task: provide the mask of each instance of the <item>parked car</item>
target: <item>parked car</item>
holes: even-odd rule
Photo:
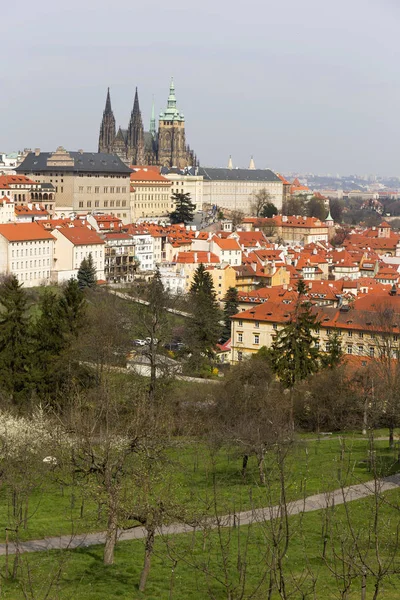
[[[146,345],[146,341],[142,339],[136,339],[133,341],[133,345],[136,346],[144,346]]]
[[[146,337],[145,340],[145,344],[150,345],[151,341],[152,338],[148,337]],[[154,344],[158,344],[158,340],[157,338],[153,338],[153,342]]]

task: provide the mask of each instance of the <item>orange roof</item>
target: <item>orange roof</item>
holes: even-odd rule
[[[103,239],[99,236],[97,232],[93,230],[86,227],[63,227],[57,230],[66,237],[69,241],[75,245],[90,245],[99,244],[103,245],[105,243]]]
[[[138,182],[136,183],[145,182],[154,182],[167,184],[172,185],[172,182],[163,176],[157,171],[153,170],[139,169],[131,173],[130,178],[131,182]]]
[[[20,185],[35,185],[40,186],[41,184],[32,180],[25,176],[21,175],[0,175],[0,188],[9,188],[9,187],[17,184]]]
[[[210,263],[219,263],[220,261],[217,255],[211,252],[201,251],[189,251],[185,252],[180,252],[174,257],[174,261],[178,263],[194,264],[201,263],[207,264]]]
[[[225,238],[225,239],[214,236],[211,240],[216,243],[222,250],[229,250],[240,251],[241,249],[236,239],[230,238]]]
[[[30,223],[22,223],[0,224],[0,234],[6,239],[11,242],[22,241],[51,240],[55,240],[53,235],[35,222]]]
[[[15,205],[14,210],[17,215],[31,215],[29,216],[38,215],[47,215],[49,214],[47,210],[46,211],[42,205],[35,206],[37,205],[32,205],[32,209],[27,205]]]

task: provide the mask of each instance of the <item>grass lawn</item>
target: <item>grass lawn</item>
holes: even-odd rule
[[[224,584],[225,580],[231,587],[233,598],[264,600],[267,596],[270,569],[271,527],[266,523],[221,531],[221,537],[216,533],[171,536],[168,540],[157,538],[146,593],[138,592],[138,583],[143,561],[144,545],[142,541],[121,542],[117,546],[114,565],[106,568],[102,563],[102,546],[68,552],[53,552],[24,555],[18,581],[2,583],[1,599],[16,600],[24,598],[20,585],[27,580],[28,565],[34,594],[28,598],[44,598],[47,584],[61,563],[61,579],[49,598],[89,600],[111,599],[182,600],[224,600],[228,597]],[[323,510],[289,518],[290,543],[282,564],[289,598],[315,598],[319,600],[333,600],[340,597],[341,581],[335,578],[322,558],[323,546],[322,528],[324,521]],[[368,541],[369,526],[374,516],[372,498],[350,503],[349,512],[352,524],[359,537],[359,547],[364,555],[368,551],[367,595],[366,600],[372,600],[375,580],[371,572],[376,569],[373,540]],[[382,544],[381,549],[382,566],[387,565],[390,557],[396,554],[394,527],[399,517],[400,491],[386,493],[379,525]],[[346,522],[344,506],[335,508],[332,531],[336,549],[339,555],[343,547],[348,557],[351,553],[351,538]],[[379,600],[397,600],[400,596],[400,576],[393,575],[383,581]],[[360,600],[361,579],[357,574],[351,584],[347,600]],[[400,554],[398,551],[390,570],[400,570]],[[334,565],[332,550],[328,544],[326,557],[330,567]],[[311,592],[311,580],[316,580],[315,595],[302,595],[303,592]],[[240,581],[244,581],[244,596],[240,595]],[[276,590],[272,594],[273,600],[281,598]],[[4,556],[0,561],[1,572],[4,573]],[[223,555],[228,569],[225,579]]]
[[[254,458],[250,458],[246,479],[241,476],[241,458],[236,449],[228,448],[213,449],[187,440],[175,440],[175,445],[168,450],[164,479],[169,478],[174,502],[185,509],[190,514],[202,514],[214,511],[214,499],[219,515],[233,511],[237,512],[256,506],[267,506],[278,502],[280,491],[279,475],[271,452],[266,459],[267,485],[260,485],[257,465]],[[368,441],[361,439],[349,439],[344,441],[344,451],[341,459],[341,447],[338,438],[318,441],[302,441],[293,445],[288,455],[286,467],[286,492],[289,501],[316,493],[329,491],[339,487],[339,478],[346,485],[372,479],[368,467]],[[29,516],[27,528],[20,531],[20,539],[33,539],[75,532],[104,530],[104,515],[99,516],[97,507],[87,494],[85,498],[82,518],[81,511],[83,493],[81,488],[56,484],[49,478],[33,491],[29,499]],[[377,462],[383,476],[395,472],[398,467],[394,453],[387,448],[387,441],[376,442]],[[4,524],[0,537],[4,541],[6,526],[12,527],[11,493],[3,486],[0,490],[0,522]]]

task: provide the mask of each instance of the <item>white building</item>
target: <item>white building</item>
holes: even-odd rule
[[[91,253],[98,280],[104,280],[104,253],[105,242],[96,232],[84,224],[76,225],[72,225],[55,229],[51,232],[56,239],[56,244],[54,256],[54,278],[58,283],[67,280],[71,277],[76,277],[82,260],[90,255]]]
[[[13,200],[6,196],[0,196],[0,223],[6,223],[15,222],[16,218]]]
[[[54,247],[55,237],[48,231],[36,223],[9,223],[0,225],[0,272],[6,274],[15,274],[19,281],[27,287],[37,286],[50,283],[51,273],[53,266]]]
[[[15,174],[15,168],[18,166],[20,157],[21,155],[17,152],[7,154],[0,151],[0,173],[7,174]]]
[[[274,172],[269,169],[259,169],[203,168],[199,167],[198,173],[203,176],[203,202],[206,204],[215,205],[221,208],[226,208],[230,210],[239,210],[243,212],[247,215],[250,214],[251,206],[254,201],[254,194],[264,189],[268,192],[271,202],[280,210],[282,206],[284,190],[284,183]]]
[[[153,238],[150,234],[133,234],[133,238],[135,246],[135,258],[137,259],[140,271],[153,271],[155,268],[155,266]]]
[[[186,275],[183,266],[175,263],[165,263],[160,266],[159,269],[161,280],[165,289],[172,295],[181,295],[185,293],[186,283]]]
[[[163,168],[162,171],[163,175],[172,182],[171,190],[170,191],[171,195],[175,193],[188,193],[192,202],[196,205],[196,210],[201,210],[203,203],[203,175],[195,174],[197,170],[192,169],[181,171],[177,169],[171,169]]]

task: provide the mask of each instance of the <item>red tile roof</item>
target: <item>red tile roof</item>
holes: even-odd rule
[[[69,241],[75,245],[92,245],[96,244],[103,245],[105,244],[104,240],[99,236],[97,232],[93,230],[86,227],[63,227],[57,230],[66,237]]]
[[[0,234],[6,239],[11,242],[18,241],[54,240],[55,238],[47,231],[37,223],[33,222],[34,223],[22,223],[0,224]]]

